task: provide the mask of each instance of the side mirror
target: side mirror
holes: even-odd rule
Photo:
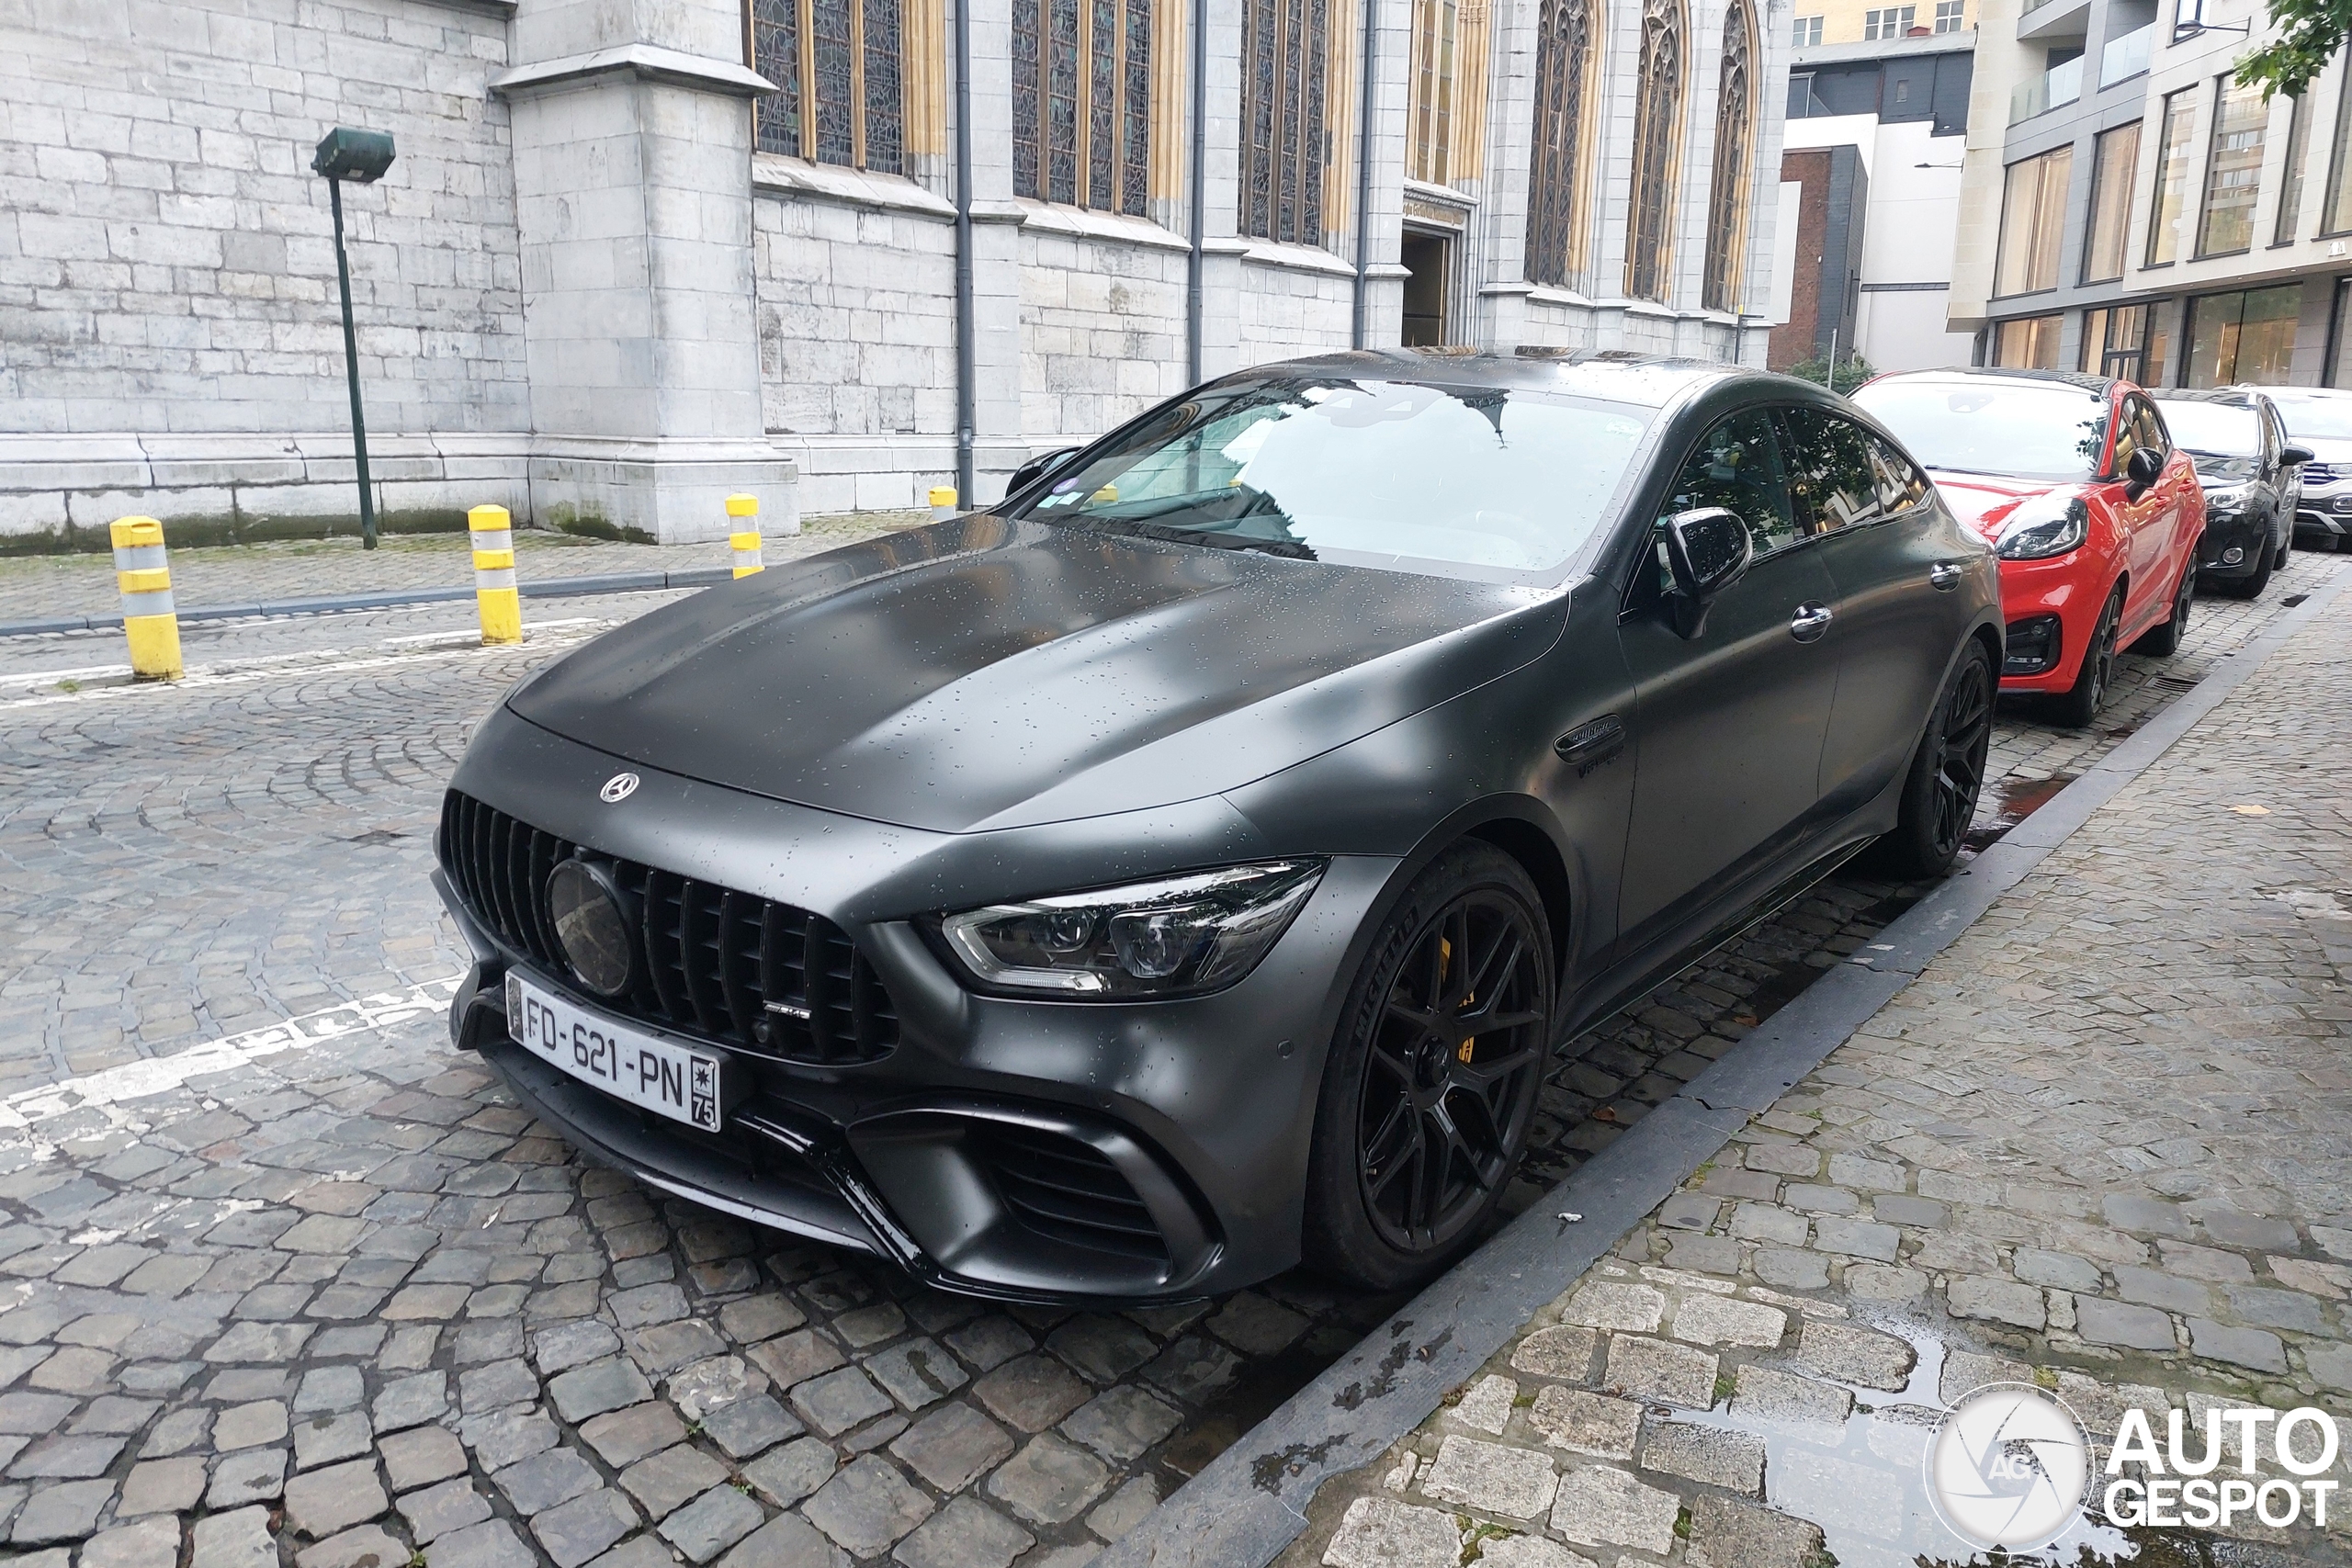
[[[2154,484],[2162,475],[2165,457],[2154,449],[2143,446],[2135,448],[2126,461],[2125,475],[2131,491],[2134,498]]]
[[[2315,455],[2309,447],[2291,444],[2282,446],[2279,455],[2279,462],[2282,467],[2296,467],[2314,461]]]
[[[1080,450],[1076,446],[1055,450],[1032,458],[1015,470],[1008,482],[1006,492],[1008,497],[1019,494],[1047,476]]]
[[[1702,636],[1708,605],[1744,575],[1753,557],[1753,543],[1747,525],[1734,513],[1719,506],[1676,513],[1665,525],[1665,547],[1674,585],[1667,597],[1673,630],[1687,640]]]

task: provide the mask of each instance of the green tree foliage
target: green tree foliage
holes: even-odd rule
[[[1786,374],[1828,387],[1841,395],[1849,394],[1880,373],[1875,367],[1858,355],[1849,355],[1838,359],[1833,369],[1826,355],[1818,355],[1788,367]]]
[[[2263,87],[2266,103],[2275,95],[2299,96],[2314,81],[2352,34],[2352,0],[2267,0],[2273,38],[2241,59],[2235,74],[2240,85]]]

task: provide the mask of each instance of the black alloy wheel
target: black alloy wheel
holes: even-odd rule
[[[1309,1179],[1306,1245],[1310,1260],[1344,1280],[1374,1290],[1396,1289],[1426,1276],[1476,1239],[1519,1162],[1539,1093],[1554,1022],[1552,943],[1540,897],[1518,863],[1482,843],[1451,849],[1424,873],[1386,923],[1358,981],[1327,1071]]]
[[[1897,827],[1881,842],[1888,871],[1905,879],[1940,877],[1953,865],[1972,825],[1984,785],[1993,727],[1996,684],[1991,656],[1972,637],[1930,718],[1905,786]]]
[[[2161,658],[2168,657],[2177,652],[2184,638],[2190,617],[2199,580],[2199,567],[2192,558],[2184,567],[2167,619],[2141,637],[2129,650],[2133,653]],[[2262,581],[2267,583],[2268,576],[2267,547],[2260,574]]]
[[[2064,728],[2085,728],[2093,722],[2107,694],[2111,681],[2124,592],[2120,581],[2107,601],[2086,648],[2077,678],[2070,690],[2056,699],[2052,717]]]

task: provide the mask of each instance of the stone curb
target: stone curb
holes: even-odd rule
[[[472,587],[403,590],[363,594],[308,598],[179,610],[176,616],[183,622],[305,615],[390,608],[423,604],[469,601],[475,595]],[[526,581],[519,587],[524,598],[555,598],[709,586],[732,581],[732,569],[722,567],[664,572],[640,572]],[[0,637],[119,628],[123,623],[119,615],[72,617],[0,625]]]
[[[1370,1463],[1424,1420],[1542,1308],[1557,1298],[1751,1120],[1815,1068],[2073,832],[2247,680],[2272,653],[2326,609],[2347,585],[2341,578],[2291,610],[1886,929],[1878,942],[1820,977],[1672,1099],[1658,1106],[1217,1457],[1097,1560],[1096,1568],[1263,1568],[1307,1528],[1306,1510],[1324,1481]]]

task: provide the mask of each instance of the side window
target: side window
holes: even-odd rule
[[[1804,512],[1808,531],[1818,535],[1879,521],[1885,513],[1880,479],[1873,459],[1872,443],[1867,433],[1846,419],[1817,409],[1799,407],[1785,411],[1792,434],[1792,487]]]
[[[1873,437],[1871,443],[1882,508],[1888,516],[1905,513],[1927,502],[1932,492],[1932,486],[1924,474],[1903,453],[1889,443]]]
[[[2168,432],[2153,403],[2144,398],[2133,397],[2129,400],[2130,417],[2135,446],[2146,447],[2154,451],[2161,457],[2169,457],[2171,446]]]
[[[2112,457],[2109,473],[2120,479],[2125,474],[2127,462],[2140,439],[2132,419],[2134,400],[2127,400],[2114,415],[2115,422]]]
[[[1653,557],[1656,573],[1653,586],[1661,591],[1671,586],[1662,539],[1665,522],[1679,512],[1721,506],[1743,519],[1750,532],[1754,554],[1758,558],[1793,544],[1801,537],[1774,423],[1765,411],[1756,410],[1728,417],[1709,431],[1685,462],[1655,522]]]

